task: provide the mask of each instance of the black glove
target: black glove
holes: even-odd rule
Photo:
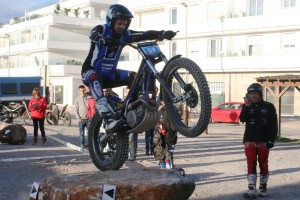
[[[106,39],[100,39],[99,43],[101,44],[105,44],[103,45],[111,47],[113,46],[117,46],[121,44],[120,40],[118,39],[108,38],[104,38]]]
[[[176,32],[169,30],[167,32],[166,30],[163,34],[163,38],[168,40],[172,40],[172,39],[176,34]]]
[[[266,146],[267,149],[273,148],[274,146],[274,142],[272,141],[267,141]]]

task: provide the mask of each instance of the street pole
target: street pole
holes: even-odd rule
[[[46,87],[47,79],[46,81],[47,77],[47,65],[44,65],[45,69],[45,71],[44,76],[45,74],[44,79],[44,86],[43,93],[43,97],[46,97]]]
[[[183,2],[184,3],[180,3],[185,7],[185,55],[187,59],[188,55],[188,49],[187,44],[188,46],[187,39],[187,11],[188,7],[187,3]],[[187,105],[185,105],[183,109],[183,119],[185,124],[188,125],[188,120],[189,114]],[[185,72],[186,78],[186,82],[188,82],[188,75],[187,71]]]
[[[188,54],[187,41],[187,27],[188,29],[187,24],[187,10],[188,6],[187,3],[183,3],[185,2],[181,3],[185,8],[185,55],[187,58]]]

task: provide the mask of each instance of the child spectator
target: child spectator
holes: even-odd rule
[[[163,107],[161,110],[162,110],[162,116],[160,121],[156,127],[154,131],[153,144],[153,152],[156,159],[160,161],[160,165],[162,169],[169,168],[173,168],[175,167],[173,157],[174,149],[175,145],[177,142],[177,132],[175,128],[170,122]]]

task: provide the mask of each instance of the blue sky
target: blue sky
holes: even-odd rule
[[[0,23],[4,23],[8,22],[10,18],[24,16],[25,10],[26,10],[32,7],[47,3],[48,2],[59,2],[59,0],[0,0]]]

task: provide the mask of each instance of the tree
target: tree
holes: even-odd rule
[[[71,10],[71,9],[64,8],[64,12],[67,17],[68,15]]]
[[[78,17],[80,13],[79,10],[81,8],[76,8],[78,9],[74,9],[74,14],[77,18]]]
[[[57,4],[55,7],[54,14],[59,14],[60,10],[61,11],[60,9],[60,7],[61,9],[60,4]]]
[[[83,12],[86,17],[87,19],[89,15],[89,10],[86,10]]]

